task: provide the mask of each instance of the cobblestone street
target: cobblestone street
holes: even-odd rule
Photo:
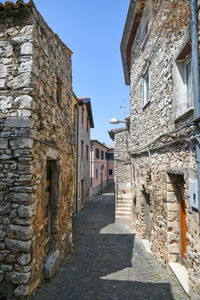
[[[90,299],[121,300],[125,299],[144,300],[170,300],[189,299],[177,283],[167,272],[150,254],[146,253],[139,238],[135,236],[130,228],[125,224],[119,223],[114,223],[114,199],[113,194],[104,194],[88,202],[87,206],[77,215],[73,219],[74,250],[64,260],[59,271],[56,276],[52,281],[43,283],[31,300],[58,300],[71,299],[75,300]]]

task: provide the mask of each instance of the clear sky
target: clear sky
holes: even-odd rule
[[[120,44],[125,23],[130,0],[34,0],[35,5],[53,31],[57,33],[64,43],[73,51],[72,62],[73,89],[77,97],[90,97],[91,101],[95,128],[91,130],[91,138],[97,139],[108,144],[113,144],[108,134],[108,130],[112,128],[116,128],[116,125],[110,125],[109,120],[114,117],[124,119],[129,113],[129,87],[125,85],[120,52]]]

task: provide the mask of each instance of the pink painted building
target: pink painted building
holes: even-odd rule
[[[114,184],[114,149],[113,147],[100,142],[97,140],[91,140],[90,163],[90,196],[94,195],[95,194],[101,193]]]

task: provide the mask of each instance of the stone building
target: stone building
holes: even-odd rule
[[[114,180],[114,148],[98,141],[99,140],[92,139],[91,142],[91,147],[90,158],[91,162],[90,173],[90,195],[91,197],[96,194],[100,194],[102,193],[107,189],[112,189]]]
[[[122,218],[131,220],[132,204],[132,195],[131,164],[129,152],[130,143],[130,139],[129,122],[128,122],[126,127],[122,128],[114,129],[109,132],[110,138],[115,142],[114,155],[114,172],[115,194],[115,219]]]
[[[50,278],[57,269],[62,258],[71,249],[72,243],[71,217],[72,211],[73,174],[74,170],[72,139],[72,94],[71,51],[47,25],[31,0],[27,5],[21,0],[16,3],[8,2],[4,5],[0,3],[0,298],[15,299],[15,297],[22,299],[25,295],[30,295],[44,277]]]
[[[190,10],[189,1],[182,1],[180,10],[169,11],[175,1],[160,1],[160,7],[152,7],[149,0],[145,3],[141,0],[131,0],[121,44],[121,51],[126,85],[130,85],[130,103],[131,107],[130,120],[130,147],[131,163],[133,170],[131,181],[133,188],[133,224],[138,233],[145,239],[149,241],[152,252],[155,257],[178,276],[177,269],[189,279],[189,288],[187,282],[182,282],[183,276],[179,279],[188,294],[189,292],[192,299],[200,299],[200,242],[199,205],[197,179],[196,141],[195,134],[197,120],[194,107],[193,78],[194,66],[191,61],[191,38],[189,30],[189,19],[186,14]],[[179,21],[184,19],[185,23],[180,25]],[[179,18],[181,11],[184,15]],[[172,21],[171,16],[175,17]]]
[[[75,118],[76,119],[75,123],[75,133],[74,142],[76,150],[76,162],[75,167],[76,171],[75,178],[76,178],[75,183],[73,207],[73,212],[76,213],[84,206],[86,202],[90,197],[90,129],[94,127],[91,102],[90,98],[77,98],[74,93],[74,97],[77,101],[77,105],[74,111],[76,115]]]

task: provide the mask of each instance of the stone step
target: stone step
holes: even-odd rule
[[[116,203],[116,205],[125,204],[132,205],[132,202],[126,201],[119,201],[114,203]]]
[[[128,201],[133,202],[133,199],[132,198],[120,197],[116,197],[116,201]]]
[[[129,219],[132,217],[129,215],[118,214],[114,216],[116,217],[114,218],[119,219]]]
[[[115,211],[118,212],[119,211],[123,211],[121,212],[126,211],[131,212],[131,209],[128,207],[117,207]]]
[[[118,210],[120,211],[116,211],[115,214],[116,215],[131,215],[131,212],[129,211],[124,211]]]
[[[132,205],[128,203],[118,203],[117,202],[116,207],[124,207],[122,206],[132,207]]]

